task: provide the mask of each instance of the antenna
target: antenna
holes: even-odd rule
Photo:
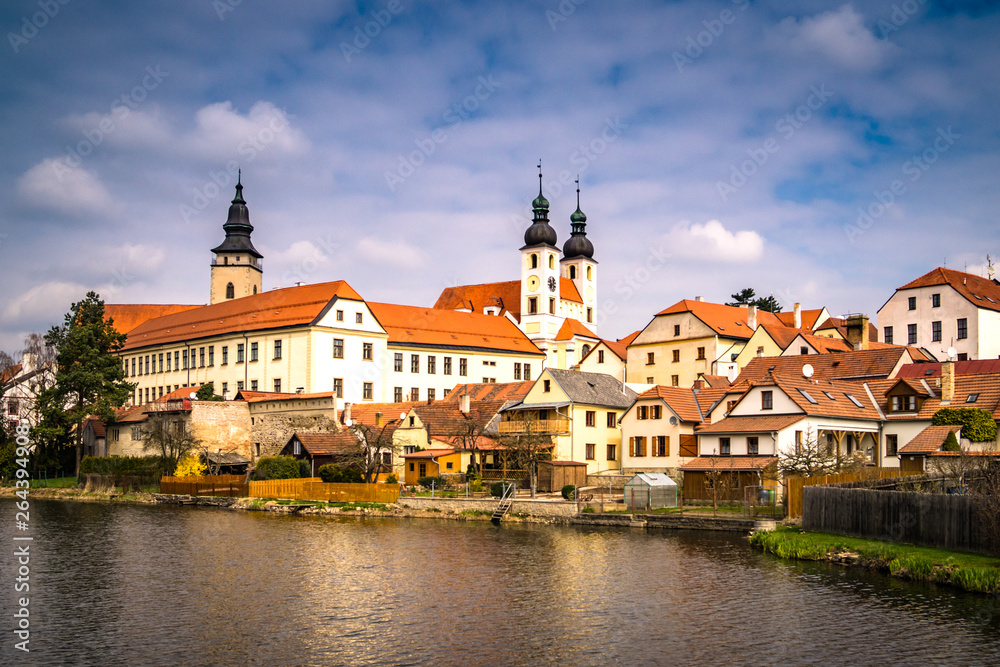
[[[987,263],[988,267],[987,268],[988,278],[993,279],[995,274],[995,270],[990,256],[987,253]]]
[[[807,363],[802,368],[802,373],[805,378],[811,378],[814,373],[814,369],[812,365]]]

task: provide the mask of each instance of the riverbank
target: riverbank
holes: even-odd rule
[[[85,489],[74,488],[40,487],[41,488],[30,488],[28,498],[33,499],[68,500],[87,502],[133,503],[146,504],[156,504],[154,494],[142,492],[110,492],[106,490],[89,491]],[[14,498],[18,489],[10,486],[0,487],[0,498]]]
[[[799,560],[825,561],[882,572],[897,578],[946,584],[977,593],[1000,593],[1000,558],[978,554],[950,551],[896,543],[890,543],[823,533],[805,532],[796,527],[781,526],[774,530],[754,533],[749,540],[752,546],[780,557]]]

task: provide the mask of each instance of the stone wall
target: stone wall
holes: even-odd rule
[[[607,489],[609,481],[611,481],[611,488],[614,490],[622,490],[626,482],[635,475],[587,475],[586,486],[596,486],[603,489]]]
[[[416,510],[427,510],[434,508],[444,512],[460,513],[465,510],[475,510],[493,512],[497,506],[499,499],[453,498],[401,497],[397,504]],[[550,501],[523,499],[519,499],[514,502],[510,511],[514,514],[528,514],[532,516],[569,518],[577,514],[577,504],[558,501]]]
[[[189,419],[190,434],[199,442],[199,448],[211,451],[219,449],[223,452],[234,452],[251,460],[250,431],[250,420],[247,404],[242,401],[194,401]]]
[[[255,414],[250,428],[255,458],[277,455],[288,442],[295,432],[327,432],[337,430],[338,424],[331,416],[321,415],[310,415],[289,413],[281,414]]]

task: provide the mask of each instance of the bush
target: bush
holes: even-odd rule
[[[299,460],[299,478],[308,478],[312,477],[311,472],[310,464],[305,460]]]
[[[85,474],[118,475],[158,477],[165,473],[170,472],[158,456],[147,456],[143,457],[133,456],[98,457],[84,456],[81,461],[80,473]]]
[[[189,454],[180,460],[177,465],[174,475],[178,477],[199,476],[205,475],[207,470],[207,466],[202,460],[200,455],[196,454]]]
[[[196,400],[211,401],[220,401],[224,400],[222,396],[215,395],[214,390],[214,382],[208,382],[200,387],[197,391],[195,395]]]
[[[323,482],[330,483],[363,483],[363,478],[360,472],[353,468],[342,469],[338,464],[325,464],[319,468],[318,473]]]
[[[258,460],[254,476],[254,480],[296,479],[294,478],[300,478],[300,468],[299,461],[292,456],[280,456],[264,457]]]
[[[932,425],[962,425],[962,437],[972,442],[988,442],[995,441],[997,437],[997,423],[990,412],[976,408],[941,408],[933,416]]]
[[[561,492],[562,497],[566,500],[575,500],[577,486],[570,484],[568,484],[562,487]]]
[[[490,488],[491,495],[495,497],[502,497],[504,492],[504,482],[494,482]]]
[[[398,478],[395,473],[391,473],[386,477],[385,482],[387,484],[398,484]]]
[[[953,452],[961,452],[961,447],[954,432],[949,432],[942,448],[942,451]]]
[[[418,484],[430,490],[433,482],[434,490],[442,490],[446,485],[446,481],[443,477],[437,476],[426,476],[418,479]]]

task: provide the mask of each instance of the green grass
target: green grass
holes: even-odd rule
[[[468,516],[492,516],[493,512],[486,510],[471,509],[467,509],[460,512],[461,515]]]
[[[35,479],[31,480],[31,488],[75,488],[78,484],[77,478],[74,476],[72,477],[65,477],[42,479]]]
[[[973,592],[991,593],[1000,590],[1000,558],[977,554],[856,538],[816,532],[803,533],[796,527],[780,527],[775,530],[755,533],[751,538],[751,544],[783,558],[807,560],[822,560],[830,554],[846,552],[856,553],[872,567],[889,572],[893,575],[918,580],[948,583]]]

